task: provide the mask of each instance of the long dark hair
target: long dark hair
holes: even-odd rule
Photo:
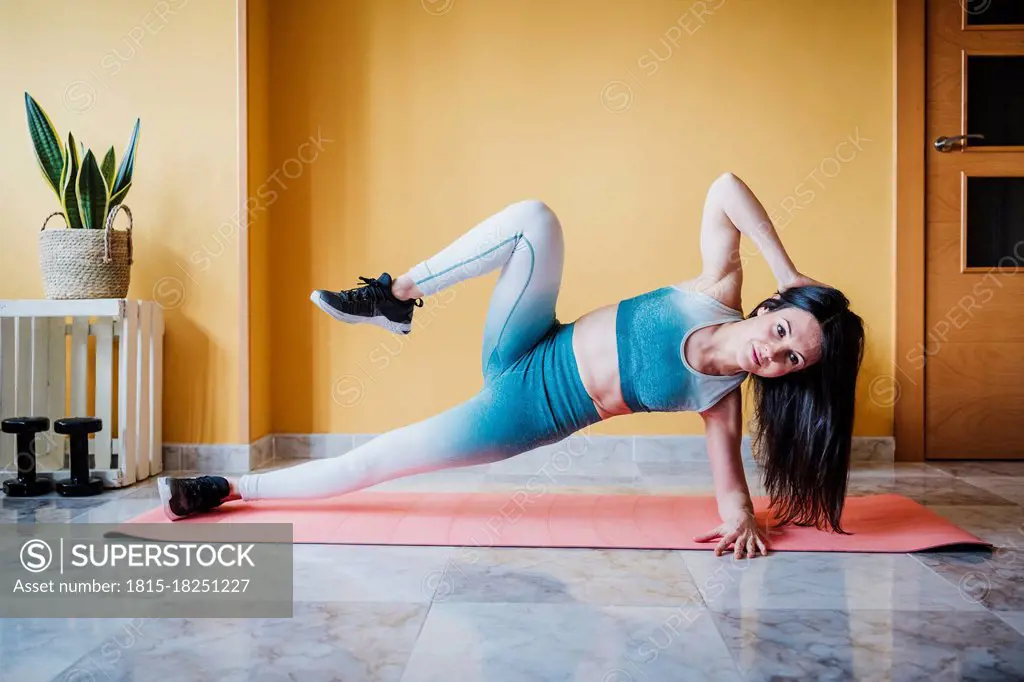
[[[753,445],[763,468],[764,485],[770,497],[772,508],[780,523],[794,523],[842,533],[840,519],[846,494],[854,418],[856,382],[864,351],[863,320],[849,309],[849,300],[837,289],[820,286],[804,286],[792,288],[762,302],[750,313],[753,318],[762,307],[768,312],[788,308],[798,308],[812,314],[821,326],[821,353],[819,362],[803,370],[775,378],[752,376],[754,407]]]

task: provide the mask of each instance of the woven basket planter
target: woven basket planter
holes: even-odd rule
[[[52,217],[64,214],[56,212],[47,217],[39,236],[40,262],[46,299],[59,299],[126,298],[129,286],[132,261],[132,216],[128,206],[119,205],[109,214],[104,230],[84,229],[66,229],[46,230],[47,224]],[[122,208],[128,216],[129,222],[128,230],[122,231],[113,229],[114,218]]]

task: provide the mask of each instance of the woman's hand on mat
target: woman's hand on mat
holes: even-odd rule
[[[732,547],[736,559],[757,557],[758,553],[767,557],[767,541],[764,534],[757,524],[753,514],[745,513],[734,517],[708,532],[695,538],[695,542],[707,542],[720,538],[715,550],[715,555],[720,556],[726,553]]]

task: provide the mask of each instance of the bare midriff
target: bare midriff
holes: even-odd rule
[[[578,369],[583,384],[602,419],[632,412],[623,399],[618,359],[616,328],[617,303],[594,310],[579,318],[574,325],[572,343]]]

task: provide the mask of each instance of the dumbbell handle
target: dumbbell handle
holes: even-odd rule
[[[16,440],[17,448],[16,462],[18,474],[18,480],[22,481],[28,484],[34,483],[36,479],[36,459],[33,446],[34,442],[35,434],[23,432],[17,434]]]
[[[79,482],[84,482],[88,481],[90,473],[88,445],[88,434],[82,433],[80,434],[74,434],[70,436],[70,476],[72,481]]]

